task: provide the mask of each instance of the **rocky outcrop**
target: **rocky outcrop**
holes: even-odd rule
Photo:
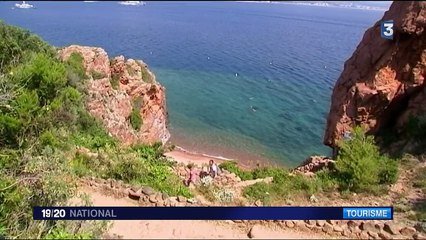
[[[312,156],[308,158],[304,161],[304,162],[293,170],[294,173],[301,173],[307,175],[313,175],[317,172],[324,169],[333,169],[335,165],[335,161],[325,156]]]
[[[383,18],[372,27],[366,31],[361,42],[350,59],[345,62],[344,69],[333,90],[331,108],[328,117],[324,141],[325,145],[334,146],[344,133],[351,130],[356,125],[362,125],[370,134],[375,134],[385,128],[399,129],[409,120],[410,116],[418,116],[426,113],[426,89],[425,85],[426,65],[426,1],[394,1],[389,10],[384,14]],[[387,40],[380,37],[380,24],[382,20],[394,20],[394,40]]]
[[[63,60],[67,60],[73,53],[79,53],[82,57],[85,70],[88,77],[87,90],[88,94],[87,107],[89,112],[103,123],[111,135],[115,136],[125,144],[144,143],[150,144],[156,142],[166,143],[170,136],[167,126],[167,114],[166,105],[165,88],[156,82],[155,76],[150,72],[147,66],[144,62],[131,59],[125,59],[122,55],[110,60],[106,52],[100,48],[73,45],[59,50],[59,55]],[[141,118],[141,123],[135,128],[130,122],[130,117],[134,110]]]

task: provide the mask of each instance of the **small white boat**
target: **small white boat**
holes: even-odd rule
[[[142,1],[122,1],[118,3],[122,5],[133,6],[141,6],[146,5],[146,3]]]
[[[21,4],[17,3],[15,5],[16,8],[27,9],[34,8],[34,6],[25,2],[24,0]]]

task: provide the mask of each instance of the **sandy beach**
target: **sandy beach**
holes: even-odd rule
[[[165,152],[165,156],[171,158],[177,162],[187,164],[192,163],[198,165],[208,164],[210,160],[213,160],[218,164],[222,163],[226,161],[230,161],[231,160],[226,160],[224,159],[211,156],[208,156],[201,154],[190,152],[183,149],[178,148],[174,150],[166,153]],[[255,165],[251,165],[246,163],[240,162],[238,162],[239,167],[247,170],[252,169],[257,166]]]

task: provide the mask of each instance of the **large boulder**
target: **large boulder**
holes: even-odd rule
[[[361,125],[371,134],[375,134],[385,128],[393,128],[397,130],[406,123],[411,115],[418,116],[426,113],[426,87],[425,83],[426,65],[426,1],[394,1],[388,11],[384,14],[383,18],[366,31],[360,43],[350,59],[345,62],[344,69],[334,87],[324,140],[325,144],[334,147],[346,132],[350,132],[355,125]],[[388,40],[381,38],[380,33],[381,24],[382,20],[394,20],[394,40]]]
[[[83,59],[83,65],[89,78],[87,85],[88,98],[86,103],[89,113],[99,119],[104,125],[111,135],[115,136],[125,144],[145,143],[150,144],[158,142],[166,143],[171,136],[167,128],[167,112],[166,105],[165,88],[156,81],[154,74],[150,71],[145,63],[131,59],[126,60],[122,55],[110,60],[106,52],[100,48],[73,45],[59,50],[59,55],[63,60],[67,60],[73,53],[77,53],[81,55]],[[135,110],[142,120],[141,124],[136,128],[130,124],[130,116]]]

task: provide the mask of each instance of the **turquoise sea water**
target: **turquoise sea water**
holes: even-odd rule
[[[111,57],[122,54],[127,57],[141,59],[148,63],[160,82],[166,86],[172,143],[192,151],[229,158],[254,161],[267,159],[289,166],[295,166],[311,154],[328,154],[330,150],[321,144],[329,107],[332,88],[342,69],[345,60],[350,57],[366,29],[382,17],[383,12],[350,9],[251,3],[225,2],[150,2],[144,7],[123,6],[113,2],[84,3],[80,2],[32,2],[38,9],[11,9],[15,2],[0,2],[0,18],[8,23],[27,28],[57,47],[74,44],[103,47]]]

